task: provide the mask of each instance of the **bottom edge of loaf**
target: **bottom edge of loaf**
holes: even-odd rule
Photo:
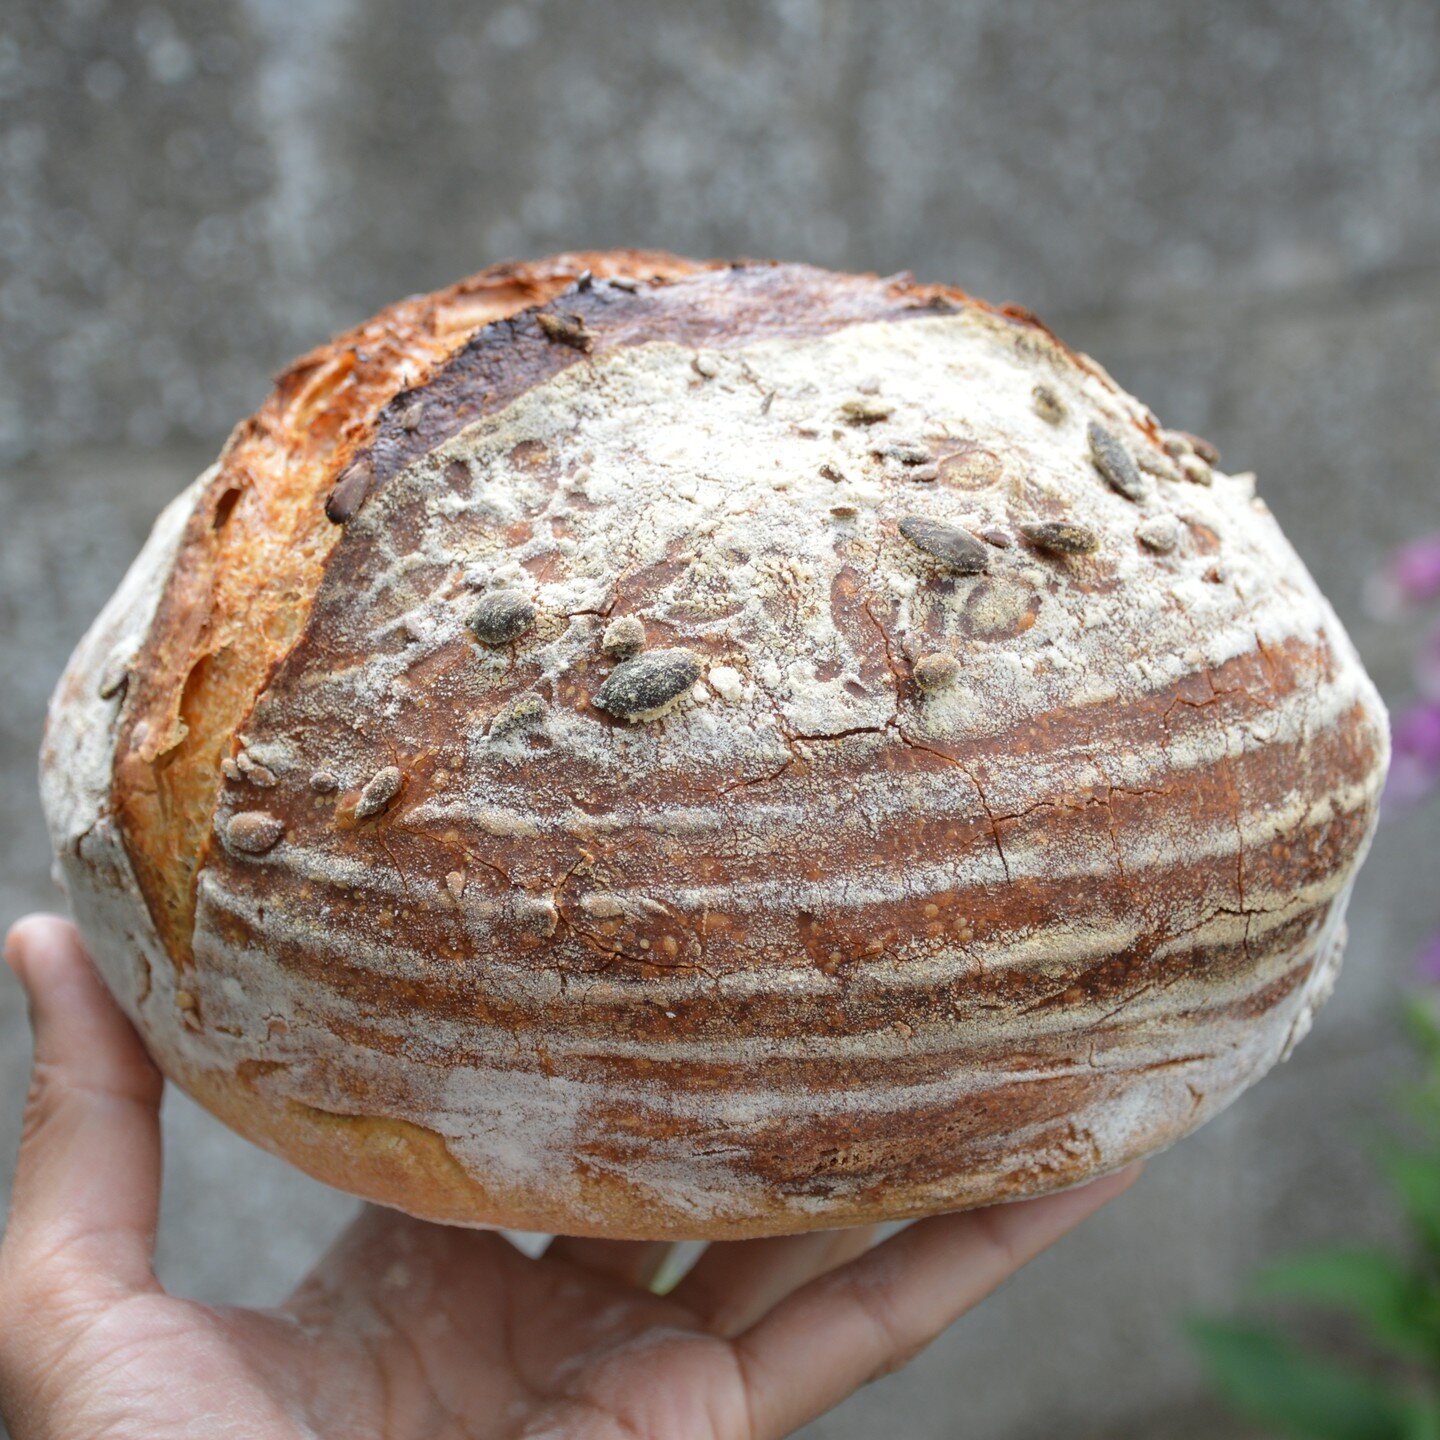
[[[1021,1200],[1075,1188],[1162,1152],[1229,1104],[1281,1057],[1278,1046],[1268,1060],[1219,1092],[1212,1092],[1179,1124],[1172,1112],[1130,1129],[1125,1137],[1098,1150],[1093,1143],[1053,1146],[1039,1159],[1031,1147],[1023,1157],[1001,1155],[918,1182],[871,1182],[861,1194],[812,1197],[777,1189],[766,1197],[749,1190],[699,1216],[680,1199],[616,1174],[589,1175],[580,1196],[473,1176],[452,1154],[441,1135],[420,1125],[381,1116],[337,1114],[290,1099],[262,1096],[241,1076],[210,1072],[173,1077],[197,1102],[245,1138],[335,1189],[426,1221],[479,1229],[502,1229],[622,1240],[701,1241],[745,1239],[915,1219],[932,1214]]]

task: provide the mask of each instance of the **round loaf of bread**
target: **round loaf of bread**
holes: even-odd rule
[[[71,905],[111,987],[166,1074],[241,1133],[335,1186],[434,1220],[617,1237],[739,1237],[910,1216],[1067,1187],[1157,1150],[1207,1119],[1290,1049],[1331,987],[1342,947],[1344,898],[1371,835],[1388,752],[1382,706],[1335,617],[1245,476],[1223,473],[1206,441],[1172,430],[1024,311],[987,306],[951,288],[781,264],[717,264],[623,251],[496,267],[441,293],[406,300],[294,364],[212,467],[167,509],[121,588],[76,652],[53,700],[42,765],[44,800]]]

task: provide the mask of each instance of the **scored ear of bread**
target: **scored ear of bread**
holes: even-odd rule
[[[381,409],[407,390],[422,391],[427,381],[478,329],[554,298],[584,273],[674,275],[695,267],[676,258],[646,251],[560,256],[536,266],[501,265],[438,293],[404,300],[288,366],[261,411],[237,427],[190,519],[175,579],[161,602],[143,664],[136,665],[116,766],[116,799],[135,871],[167,949],[181,964],[189,957],[196,875],[208,853],[221,779],[220,765],[270,672],[300,635],[339,529],[327,520],[322,501],[349,458],[366,445]]]
[[[771,264],[699,264],[645,251],[497,267],[439,294],[405,301],[294,365],[209,471],[178,500],[73,660],[53,702],[41,780],[66,888],[104,974],[167,1072],[236,1129],[333,1184],[434,1219],[608,1235],[727,1237],[893,1218],[1060,1188],[1151,1153],[1202,1122],[1288,1051],[1327,992],[1340,956],[1345,898],[1372,831],[1387,756],[1383,710],[1341,628],[1246,477],[1226,475],[1206,442],[1171,430],[1023,311],[991,308],[950,288]]]

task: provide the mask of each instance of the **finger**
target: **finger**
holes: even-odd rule
[[[623,1241],[557,1236],[546,1249],[544,1258],[570,1264],[643,1288],[650,1287],[673,1248],[669,1242]]]
[[[836,1403],[868,1380],[901,1366],[1008,1276],[1126,1188],[1139,1172],[1132,1167],[1074,1191],[920,1221],[860,1259],[807,1284],[734,1342],[760,1436],[783,1436]]]
[[[5,957],[27,991],[34,1042],[33,1072],[13,1190],[6,1246],[7,1258],[22,1269],[55,1265],[78,1280],[107,1280],[128,1288],[148,1288],[155,1283],[150,1266],[158,1213],[161,1169],[159,1110],[163,1080],[94,969],[73,926],[56,916],[34,915],[17,923],[6,938]]]
[[[878,1226],[862,1226],[849,1229],[712,1245],[672,1293],[672,1298],[689,1308],[713,1332],[730,1338],[749,1328],[779,1302],[806,1283],[862,1255],[872,1247]]]

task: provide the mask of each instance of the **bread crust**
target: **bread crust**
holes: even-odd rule
[[[337,1186],[433,1219],[597,1235],[723,1238],[895,1218],[1070,1186],[1163,1147],[1222,1107],[1294,1045],[1334,980],[1349,884],[1368,844],[1387,756],[1383,710],[1340,626],[1245,478],[1227,476],[1025,312],[990,308],[953,289],[783,265],[716,265],[625,251],[502,267],[397,307],[300,361],[166,520],[56,690],[41,778],[63,874],[102,968],[168,1074],[242,1133]],[[624,616],[640,617],[653,674],[601,690],[624,659],[601,642]],[[502,593],[507,630],[471,626],[485,593]],[[100,672],[124,650],[130,681],[102,698]]]

